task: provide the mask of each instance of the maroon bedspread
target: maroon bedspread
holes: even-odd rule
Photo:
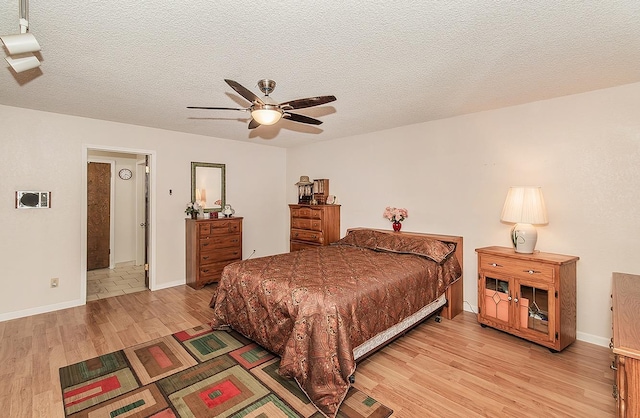
[[[437,262],[423,255],[406,254],[395,245],[383,250],[378,242],[363,245],[352,238],[337,245],[236,262],[226,267],[211,305],[214,309],[212,326],[219,329],[229,326],[273,352],[281,356],[280,374],[295,379],[317,408],[327,416],[334,417],[349,387],[348,377],[355,372],[353,348],[412,314],[441,295],[449,284],[461,276],[460,266],[451,253],[438,246]]]

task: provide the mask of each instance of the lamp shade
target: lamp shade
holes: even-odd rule
[[[20,58],[15,58],[7,57],[4,59],[8,62],[15,72],[19,73],[28,70],[33,69],[39,67],[41,63],[35,56],[31,55],[32,56],[28,56]]]
[[[251,114],[252,118],[261,125],[272,125],[276,123],[282,118],[282,112],[277,106],[266,104],[258,107],[258,105],[254,105]]]
[[[2,42],[10,55],[21,54],[23,53],[40,51],[41,48],[34,35],[30,33],[24,33],[20,34],[0,36]]]
[[[501,216],[501,221],[512,223],[522,223],[543,225],[548,223],[547,213],[542,191],[540,187],[528,187],[510,187],[505,201]]]

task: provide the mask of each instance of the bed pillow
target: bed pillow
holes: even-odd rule
[[[366,229],[361,230],[353,230],[344,237],[338,241],[333,243],[332,245],[344,245],[370,249],[375,250],[377,246],[377,238],[378,234],[383,234],[377,231]]]
[[[401,234],[389,233],[366,229],[352,231],[339,241],[334,243],[336,245],[347,245],[381,251],[408,254],[414,254],[428,258],[438,263],[442,263],[454,252],[456,247],[454,243],[446,243],[432,238],[412,236]]]
[[[435,239],[395,234],[384,234],[384,237],[378,237],[376,249],[382,251],[419,255],[430,259],[438,263],[442,263],[454,252],[456,247],[454,243],[446,243]]]

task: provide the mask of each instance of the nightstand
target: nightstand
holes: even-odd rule
[[[551,253],[537,252],[530,254],[517,253],[511,248],[494,246],[476,249],[478,256],[478,320],[481,325],[493,327],[544,346],[554,351],[560,351],[576,340],[576,265],[579,257]]]

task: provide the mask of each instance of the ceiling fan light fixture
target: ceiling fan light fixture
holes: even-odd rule
[[[283,114],[281,110],[277,106],[269,105],[263,105],[265,106],[256,107],[251,111],[251,115],[253,119],[261,125],[272,125],[276,123],[281,119]]]

